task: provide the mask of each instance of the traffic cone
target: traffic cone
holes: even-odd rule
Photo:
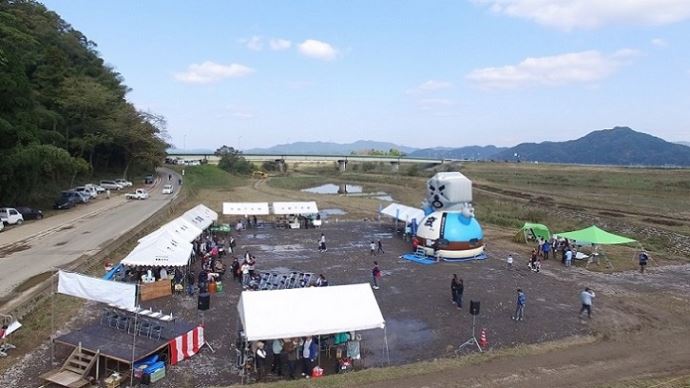
[[[480,336],[479,344],[481,348],[485,349],[488,348],[489,343],[488,342],[486,334],[486,329],[484,328],[482,328]]]

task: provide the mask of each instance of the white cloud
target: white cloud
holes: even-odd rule
[[[249,38],[243,38],[238,41],[245,46],[247,48],[253,51],[261,51],[263,48],[264,44],[263,39],[261,36],[256,35]]]
[[[484,88],[514,88],[536,86],[556,86],[579,83],[593,84],[611,75],[621,66],[627,63],[633,58],[639,55],[638,51],[630,49],[621,49],[612,54],[606,55],[594,50],[545,57],[527,58],[516,65],[482,68],[474,70],[465,77]]]
[[[239,64],[235,64],[235,63],[227,65],[220,64],[210,61],[206,61],[200,64],[191,64],[185,72],[174,73],[174,78],[179,81],[187,83],[207,84],[219,81],[228,78],[238,78],[247,76],[252,74],[255,72],[252,68]]]
[[[613,24],[636,25],[662,25],[674,23],[690,19],[690,1],[686,0],[472,0],[476,3],[488,6],[493,12],[506,15],[530,20],[542,25],[567,30],[582,28],[591,29]]]
[[[655,38],[651,40],[651,44],[657,47],[667,47],[668,45],[667,41],[661,38]]]
[[[308,57],[328,61],[330,61],[336,58],[338,53],[334,47],[328,43],[312,39],[308,39],[298,45],[298,49],[300,53]]]
[[[272,50],[276,51],[280,51],[289,49],[292,46],[292,42],[288,40],[280,38],[273,38],[269,41],[269,45]]]
[[[433,80],[429,80],[422,83],[416,87],[407,91],[408,94],[417,94],[422,93],[433,92],[437,91],[451,88],[453,86],[452,83],[445,81]]]

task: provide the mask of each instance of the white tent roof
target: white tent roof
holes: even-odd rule
[[[204,230],[210,226],[218,219],[218,214],[214,211],[204,205],[200,204],[184,213],[182,217],[183,218],[202,230]]]
[[[385,323],[370,284],[365,283],[351,285],[289,289],[283,290],[243,291],[237,307],[247,340],[252,341],[329,334],[378,328],[385,328]],[[314,306],[319,306],[315,311]]]
[[[188,242],[191,242],[197,238],[202,232],[202,230],[189,221],[181,217],[178,217],[172,221],[162,226],[162,227],[148,235],[138,240],[141,243],[155,239],[157,239],[162,233],[168,232],[177,239]]]
[[[281,215],[286,214],[318,214],[318,209],[315,201],[310,201],[308,202],[273,202],[272,206],[272,210],[273,214]]]
[[[380,213],[402,221],[408,222],[415,218],[418,224],[424,218],[424,214],[423,210],[396,203],[393,203],[382,209]]]
[[[223,215],[269,215],[269,204],[266,202],[223,202]]]
[[[188,264],[193,248],[191,243],[179,239],[168,232],[165,231],[157,237],[141,243],[127,256],[120,263],[130,266],[184,266]]]

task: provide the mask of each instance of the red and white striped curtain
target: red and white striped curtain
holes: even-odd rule
[[[198,352],[205,342],[204,339],[204,330],[202,326],[199,326],[194,329],[174,339],[169,342],[170,364],[174,365],[183,360],[192,356]]]

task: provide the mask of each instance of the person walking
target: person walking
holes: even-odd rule
[[[106,198],[109,199],[110,199],[111,194],[109,189],[106,189]]]
[[[509,254],[506,260],[508,269],[512,269],[513,267],[513,262],[514,260],[512,254]]]
[[[517,293],[516,308],[515,315],[511,318],[514,320],[519,321],[524,320],[524,311],[526,303],[526,296],[522,289],[517,289]]]
[[[640,273],[643,274],[644,274],[645,267],[647,266],[647,261],[648,263],[649,257],[645,250],[641,251],[639,255],[639,259]]]
[[[372,256],[376,254],[376,246],[374,241],[371,241],[370,244],[370,256]]]
[[[381,277],[381,272],[377,261],[374,261],[374,266],[372,269],[372,276],[373,284],[372,288],[376,290],[380,288],[378,282],[379,284],[379,280]]]
[[[319,244],[319,252],[325,252],[327,251],[326,244],[326,239],[324,234],[322,233],[320,237]]]
[[[591,319],[592,304],[592,300],[595,296],[594,291],[587,287],[581,292],[580,297],[581,302],[582,306],[579,313],[579,317],[581,318],[584,311],[586,311],[589,319]]]
[[[385,252],[382,245],[382,241],[379,239],[377,242],[377,253],[385,254]]]

